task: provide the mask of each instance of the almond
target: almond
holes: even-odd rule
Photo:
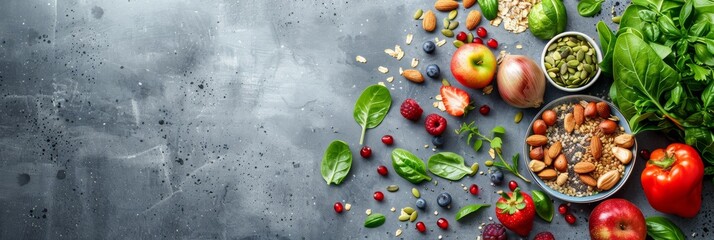
[[[430,10],[423,14],[423,16],[422,25],[424,30],[430,32],[434,31],[436,28],[436,18],[435,13]]]
[[[584,113],[585,117],[590,118],[594,118],[598,116],[597,110],[596,103],[592,102],[590,102],[586,105]]]
[[[568,162],[564,154],[561,154],[555,159],[554,166],[559,172],[566,172],[567,170],[567,166]]]
[[[559,187],[560,186],[564,185],[567,181],[568,179],[568,174],[564,172],[565,173],[561,173],[557,176],[556,183]]]
[[[541,147],[536,147],[532,149],[531,150],[529,154],[531,159],[539,160],[543,160],[544,155],[543,148]]]
[[[474,4],[475,6],[476,0],[463,0],[463,4],[464,8],[469,8],[473,6]]]
[[[604,120],[599,124],[599,128],[601,129],[603,133],[608,134],[610,134],[614,133],[617,129],[618,128],[617,123],[614,122],[614,121],[607,119],[605,120]]]
[[[626,165],[632,160],[633,156],[632,152],[628,149],[623,148],[619,147],[612,147],[611,151],[612,151],[613,154],[621,163]]]
[[[533,172],[539,172],[541,171],[546,167],[544,163],[540,161],[536,160],[531,160],[529,163],[529,169]]]
[[[564,119],[564,126],[565,130],[569,133],[572,133],[575,127],[575,123],[573,114],[571,113],[567,113]]]
[[[547,138],[546,136],[542,135],[535,134],[530,136],[526,139],[526,143],[531,146],[535,147],[539,147],[544,145],[547,144],[548,139]]]
[[[614,139],[614,143],[618,146],[624,148],[631,148],[634,144],[634,136],[630,134],[621,134]]]
[[[543,163],[544,162],[546,166],[550,166],[552,164],[553,160],[553,158],[552,158],[547,154],[545,154],[544,157]]]
[[[551,169],[546,169],[537,174],[539,177],[544,180],[551,180],[557,177],[557,174],[555,170]]]
[[[402,75],[408,80],[412,82],[419,83],[425,82],[424,81],[423,75],[417,70],[415,69],[407,69],[406,71],[405,69]]]
[[[593,157],[595,160],[599,160],[602,156],[602,143],[598,136],[592,136],[590,145],[591,153]]]
[[[608,118],[610,115],[610,110],[609,105],[605,102],[601,102],[603,101],[596,103],[597,112],[600,117],[604,118]]]
[[[562,148],[562,143],[559,141],[558,141],[551,145],[551,146],[548,151],[548,154],[551,159],[553,159],[557,157],[561,152]]]
[[[471,10],[467,16],[466,20],[465,25],[468,30],[472,30],[476,28],[477,27],[481,20],[481,12],[480,12],[477,10]],[[464,1],[464,5],[466,2],[467,1]]]
[[[458,2],[451,0],[439,0],[435,2],[434,7],[435,9],[440,11],[445,12],[451,11],[457,9],[459,6]]]
[[[584,108],[579,104],[575,104],[573,108],[573,113],[576,126],[578,127],[582,124],[583,124],[585,119],[584,116]]]
[[[594,171],[596,167],[593,163],[587,162],[579,162],[573,166],[573,169],[575,173],[582,174],[588,173]]]
[[[620,174],[618,170],[611,170],[600,176],[597,181],[597,188],[603,190],[608,190],[615,186],[620,179]]]
[[[597,182],[593,177],[589,175],[586,175],[582,174],[584,175],[579,175],[579,179],[586,185],[590,186],[591,187],[595,187],[597,186]]]

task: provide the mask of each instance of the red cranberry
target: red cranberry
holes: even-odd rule
[[[565,215],[565,218],[566,222],[572,225],[573,224],[576,222],[576,217],[573,215],[569,213]]]
[[[420,221],[416,223],[416,229],[420,232],[424,232],[426,231],[426,227],[424,223]]]
[[[443,218],[439,218],[437,221],[437,225],[438,227],[443,229],[447,229],[449,224],[447,220]]]
[[[381,165],[379,166],[378,166],[377,170],[378,174],[382,175],[383,176],[387,176],[388,172],[388,170],[386,166],[382,165]]]
[[[494,39],[492,38],[487,41],[487,45],[491,48],[496,49],[498,46],[498,42]]]
[[[478,186],[476,184],[472,184],[469,189],[469,192],[473,195],[478,195],[479,191]]]
[[[485,38],[487,35],[487,30],[483,27],[478,27],[476,31],[477,35],[482,38]]]
[[[558,212],[562,215],[566,214],[568,211],[568,206],[564,203],[562,204],[560,204],[558,208]]]
[[[480,38],[474,38],[473,42],[479,44],[483,44],[483,40]]]
[[[479,109],[479,111],[482,115],[487,116],[490,112],[490,107],[487,105],[482,105]]]
[[[463,31],[459,32],[456,36],[456,39],[463,42],[467,40],[467,34],[464,32]]]
[[[341,202],[337,202],[334,204],[334,208],[335,212],[340,213],[343,211],[343,206]]]
[[[375,191],[373,195],[374,199],[378,201],[382,201],[384,198],[384,194],[382,192],[378,191]]]
[[[649,160],[650,156],[650,152],[646,149],[642,149],[640,152],[640,157],[641,157],[646,160]]]
[[[510,181],[509,181],[508,185],[510,190],[513,191],[515,191],[516,188],[518,188],[518,186],[517,182],[516,182],[512,180]]]
[[[394,140],[392,136],[390,135],[384,135],[381,139],[382,142],[386,145],[392,145],[394,142]]]
[[[371,148],[367,146],[363,146],[361,150],[360,151],[360,155],[364,158],[370,158],[372,154],[372,152]]]

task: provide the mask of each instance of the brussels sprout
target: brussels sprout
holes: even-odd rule
[[[543,39],[549,39],[562,32],[565,30],[567,19],[566,11],[563,2],[560,0],[543,0],[542,2],[533,6],[528,16],[528,24],[531,31],[536,37]]]

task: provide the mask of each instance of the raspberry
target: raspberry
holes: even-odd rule
[[[446,119],[441,116],[437,114],[431,114],[426,117],[425,125],[426,131],[430,134],[434,136],[439,136],[445,131],[447,126],[447,122]]]
[[[483,240],[504,240],[508,239],[507,235],[506,234],[506,230],[504,226],[500,224],[494,223],[492,223],[485,226],[482,234]]]
[[[537,234],[536,234],[534,238],[534,240],[555,240],[554,235],[552,233],[548,232],[541,232]]]
[[[423,112],[422,108],[419,105],[414,99],[408,98],[401,104],[400,111],[403,117],[409,120],[414,121],[418,120],[421,116]]]

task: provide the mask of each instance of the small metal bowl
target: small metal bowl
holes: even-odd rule
[[[581,91],[589,87],[595,83],[598,79],[601,73],[599,65],[596,73],[590,81],[586,84],[576,88],[572,88],[564,87],[559,85],[549,76],[546,68],[544,64],[545,62],[545,57],[549,46],[559,39],[566,36],[580,36],[584,38],[595,50],[596,55],[597,59],[596,65],[600,63],[603,59],[601,51],[597,43],[590,37],[583,33],[579,32],[571,31],[567,31],[559,34],[552,38],[545,46],[542,52],[540,62],[541,68],[550,84],[559,89],[563,91],[570,92],[576,92]]]
[[[596,202],[607,198],[615,193],[624,186],[632,172],[637,158],[637,143],[636,140],[632,148],[633,158],[631,162],[625,166],[625,172],[623,177],[612,189],[588,196],[582,197],[577,197],[564,194],[550,187],[535,173],[526,167],[528,172],[529,172],[535,181],[545,192],[554,197],[567,202],[580,203],[587,203]],[[604,100],[593,96],[585,95],[569,95],[552,101],[550,102],[542,108],[530,123],[523,141],[523,145],[524,165],[527,166],[530,160],[529,156],[530,150],[524,139],[533,134],[533,124],[535,120],[539,119],[543,112],[548,109],[552,109],[556,106],[563,104],[568,104],[577,103],[583,100],[590,102],[599,102]],[[618,125],[623,127],[625,133],[632,134],[632,132],[626,119],[615,105],[609,102],[604,101],[610,106],[611,114],[619,118]],[[573,174],[571,171],[569,174]]]

